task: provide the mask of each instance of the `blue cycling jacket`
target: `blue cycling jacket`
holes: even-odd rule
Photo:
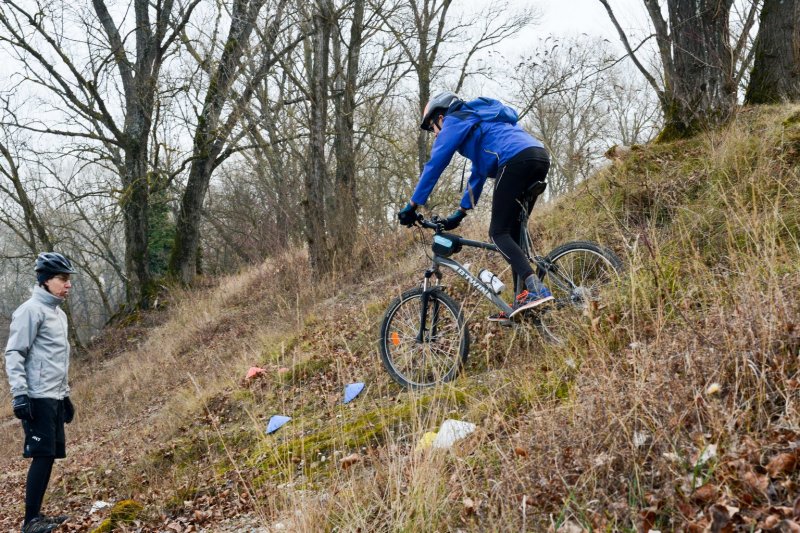
[[[524,149],[532,147],[544,147],[542,143],[517,125],[518,115],[514,110],[496,100],[483,97],[469,102],[458,101],[451,105],[444,119],[441,131],[434,141],[429,162],[425,164],[419,180],[411,199],[415,204],[421,205],[425,204],[440,176],[451,160],[456,151],[472,162],[471,175],[460,204],[463,209],[472,209],[477,203],[487,177],[495,178],[499,168]]]

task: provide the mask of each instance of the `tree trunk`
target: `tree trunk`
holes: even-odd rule
[[[312,38],[312,57],[310,87],[310,97],[311,119],[309,139],[307,168],[304,181],[306,197],[303,203],[306,222],[306,237],[308,245],[310,265],[315,275],[324,275],[331,271],[332,264],[330,256],[326,231],[325,185],[328,178],[325,153],[327,118],[328,63],[333,9],[329,0],[318,0],[313,17],[314,31]]]
[[[759,32],[755,44],[755,60],[744,102],[750,104],[763,104],[800,101],[800,3],[796,0],[765,0],[761,15]]]
[[[657,140],[663,142],[692,135],[700,131],[723,124],[732,117],[736,104],[736,78],[735,67],[740,51],[739,46],[732,48],[730,41],[729,17],[733,0],[667,0],[669,23],[662,17],[660,0],[643,0],[653,25],[662,66],[663,87],[639,60],[624,31],[612,10],[608,0],[599,0],[605,7],[631,59],[657,93],[665,119],[665,125]]]
[[[358,227],[357,195],[356,190],[356,158],[354,138],[354,116],[356,104],[356,93],[360,54],[363,36],[364,0],[355,0],[345,65],[341,65],[341,42],[337,36],[333,37],[334,50],[333,55],[337,64],[337,75],[335,105],[336,109],[334,150],[336,161],[336,169],[334,187],[334,213],[332,213],[331,241],[333,254],[339,264],[351,257],[355,241],[353,236]]]
[[[663,141],[688,135],[723,124],[731,118],[736,105],[733,56],[730,46],[729,17],[732,0],[669,0],[668,5],[672,43],[672,71],[664,78],[672,82],[665,87],[662,103],[665,117],[665,127],[658,139]]]
[[[422,114],[431,96],[430,87],[430,65],[426,65],[424,68],[420,68],[418,72],[419,111],[417,123],[421,121]],[[429,134],[421,129],[417,129],[418,134],[417,138],[418,160],[418,166],[420,175],[428,159],[429,145]]]
[[[139,151],[127,146],[123,184],[125,188],[121,202],[124,221],[126,250],[125,256],[126,272],[129,278],[126,284],[126,299],[130,308],[139,307],[145,309],[149,307],[154,288],[149,269],[148,244],[149,230],[148,226],[149,202],[149,186],[147,182],[147,155],[146,148]]]
[[[213,171],[217,164],[217,159],[231,131],[231,117],[223,127],[220,120],[225,104],[230,98],[233,84],[239,73],[239,64],[248,44],[258,16],[265,0],[238,0],[234,3],[230,27],[222,56],[212,75],[195,132],[193,147],[193,159],[176,226],[176,236],[168,268],[170,275],[185,284],[191,283],[197,274],[199,261],[200,227],[203,205]]]
[[[192,162],[186,188],[182,197],[181,206],[176,225],[176,235],[170,259],[168,270],[171,276],[186,284],[190,283],[196,277],[198,264],[199,230],[202,214],[203,203],[207,192],[213,167],[214,160],[217,154],[209,154],[196,159]]]

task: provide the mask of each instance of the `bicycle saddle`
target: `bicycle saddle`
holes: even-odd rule
[[[530,185],[528,189],[525,191],[524,196],[527,197],[531,197],[535,198],[542,194],[546,190],[547,186],[547,182],[543,181],[537,181]]]

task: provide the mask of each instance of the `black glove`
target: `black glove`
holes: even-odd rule
[[[416,210],[416,206],[408,202],[404,208],[397,213],[399,223],[407,227],[413,226],[417,219]]]
[[[463,219],[467,216],[465,212],[458,208],[454,213],[442,221],[442,225],[445,230],[448,231],[452,230],[458,227]]]
[[[18,419],[31,421],[34,419],[31,405],[29,397],[26,395],[21,395],[13,398],[12,403],[14,414]]]
[[[75,412],[75,408],[68,396],[63,399],[64,405],[64,422],[68,424],[72,422],[74,418]]]

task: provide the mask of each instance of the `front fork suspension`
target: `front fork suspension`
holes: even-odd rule
[[[428,310],[428,303],[430,300],[430,295],[434,290],[438,290],[442,275],[438,268],[432,267],[425,271],[423,283],[423,292],[421,296],[420,323],[416,341],[421,344],[426,341]],[[438,324],[439,300],[434,297],[433,301],[430,331],[427,336],[427,341],[433,341],[436,336],[436,329]],[[431,278],[436,276],[436,284],[429,288]]]

